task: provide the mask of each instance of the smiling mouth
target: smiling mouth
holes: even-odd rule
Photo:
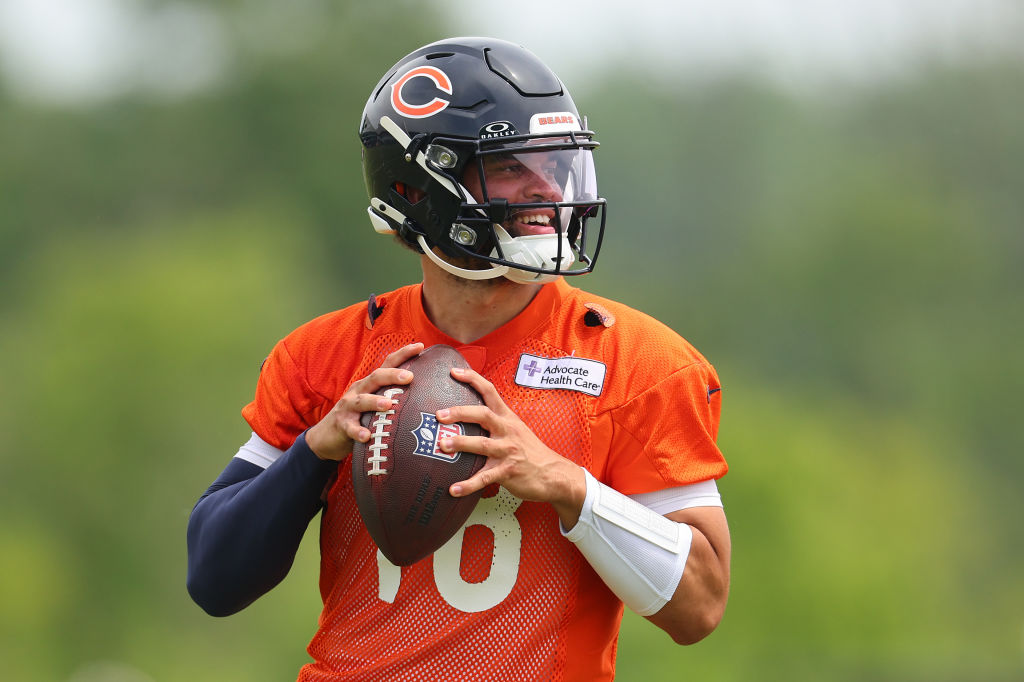
[[[549,214],[541,212],[534,213],[522,212],[514,215],[510,221],[512,230],[515,236],[522,236],[546,234],[552,234],[556,231]]]

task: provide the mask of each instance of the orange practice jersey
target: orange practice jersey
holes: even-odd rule
[[[472,345],[460,344],[434,328],[424,312],[418,284],[376,298],[381,313],[372,320],[364,303],[317,318],[279,342],[264,365],[254,400],[242,412],[256,434],[278,448],[287,449],[300,432],[320,421],[351,383],[378,368],[388,354],[411,342],[455,345],[475,369],[492,381],[505,401],[548,447],[589,470],[599,480],[628,495],[722,477],[728,468],[715,442],[720,410],[719,382],[713,368],[693,347],[664,325],[628,307],[583,292],[560,280],[544,286],[524,313]],[[437,553],[408,568],[393,567],[379,553],[359,517],[346,459],[329,494],[320,529],[322,615],[308,650],[314,661],[300,671],[300,681],[381,680],[595,681],[612,679],[622,605],[560,531],[557,515],[547,503],[523,502],[501,488],[487,491],[463,529]]]

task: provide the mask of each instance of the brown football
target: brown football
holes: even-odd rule
[[[368,443],[355,443],[352,459],[352,481],[359,512],[371,536],[385,557],[394,565],[410,565],[430,555],[452,537],[470,516],[480,497],[479,493],[460,498],[451,497],[448,489],[453,483],[468,479],[486,463],[486,457],[468,452],[447,453],[440,451],[439,440],[448,434],[487,435],[480,426],[472,423],[439,424],[435,413],[443,408],[484,403],[474,388],[451,377],[450,370],[453,366],[468,367],[468,363],[455,348],[435,344],[400,366],[413,372],[413,380],[409,385],[384,387],[376,393],[393,398],[391,410],[363,413],[362,422],[372,433]]]

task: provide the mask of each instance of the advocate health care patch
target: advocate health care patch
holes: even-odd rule
[[[547,358],[524,354],[520,358],[515,379],[515,383],[521,386],[540,389],[562,389],[578,391],[596,397],[602,393],[606,370],[606,365],[598,361],[575,357]]]

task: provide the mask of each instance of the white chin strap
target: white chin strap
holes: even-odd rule
[[[551,268],[557,261],[560,249],[562,259],[561,270],[567,270],[574,262],[570,244],[563,234],[548,234],[513,237],[499,224],[491,224],[505,260],[522,265],[539,268]],[[504,277],[519,283],[542,283],[553,281],[558,276],[551,274],[541,274],[509,267]],[[498,248],[491,253],[492,257],[497,256]]]
[[[463,278],[474,280],[480,280],[496,278],[507,274],[510,268],[492,263],[490,269],[472,270],[458,267],[446,261],[433,252],[422,235],[418,235],[417,240],[424,254],[435,264],[444,270],[450,273]]]
[[[548,267],[557,261],[560,247],[563,263],[562,270],[568,269],[574,261],[570,244],[563,234],[532,235],[520,237],[513,237],[498,224],[492,224],[493,228],[505,260],[522,265],[541,268]],[[447,272],[466,279],[481,280],[503,276],[516,283],[547,283],[555,280],[557,275],[532,272],[505,265],[491,264],[489,269],[473,270],[458,267],[441,258],[429,248],[423,236],[418,236],[417,240],[421,248],[431,261]],[[498,257],[498,248],[491,252],[492,257]]]

